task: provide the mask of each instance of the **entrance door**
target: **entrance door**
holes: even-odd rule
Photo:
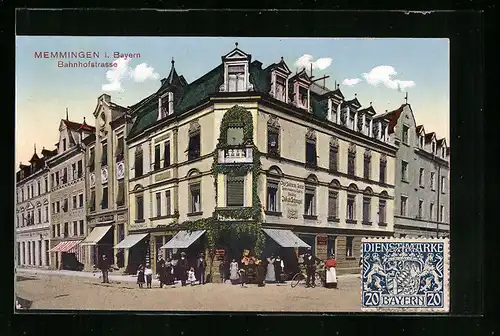
[[[314,255],[316,252],[315,246],[316,241],[316,237],[315,235],[311,235],[299,234],[298,237],[311,247],[311,251]],[[305,253],[306,252],[306,248],[299,248],[299,255],[301,255]]]
[[[329,234],[327,244],[327,253],[328,257],[336,254],[336,236],[330,236]]]

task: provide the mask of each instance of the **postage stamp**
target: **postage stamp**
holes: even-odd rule
[[[364,238],[361,245],[362,261],[361,273],[362,297],[362,311],[389,312],[449,312],[449,238]]]

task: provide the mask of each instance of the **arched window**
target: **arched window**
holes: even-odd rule
[[[316,192],[318,181],[317,177],[313,173],[306,178],[305,184],[304,207],[304,219],[313,219],[317,218],[316,213],[316,205],[317,201]]]
[[[337,222],[339,221],[339,213],[338,209],[339,199],[339,190],[341,186],[338,180],[334,179],[329,185],[328,196],[328,221]]]
[[[266,210],[271,214],[276,213],[276,215],[280,214],[281,210],[281,196],[280,187],[282,172],[278,167],[274,166],[269,168],[266,181],[266,189],[267,197]]]

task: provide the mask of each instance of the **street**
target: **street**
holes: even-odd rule
[[[295,288],[291,288],[290,284],[269,284],[264,287],[249,285],[245,288],[235,285],[217,283],[182,287],[178,285],[161,288],[154,281],[152,289],[140,289],[131,281],[118,281],[111,278],[111,284],[102,284],[97,275],[93,277],[62,275],[53,272],[39,273],[18,271],[18,279],[16,283],[16,294],[22,298],[33,302],[29,310],[44,309],[71,310],[149,310],[172,311],[247,311],[270,312],[353,312],[360,311],[360,280],[358,275],[339,276],[339,289],[313,288],[306,288],[301,284]]]

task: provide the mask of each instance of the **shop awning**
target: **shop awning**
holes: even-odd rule
[[[200,230],[191,232],[185,231],[179,231],[171,240],[161,247],[163,249],[172,249],[187,248],[191,245],[204,234],[207,230]]]
[[[131,248],[143,239],[149,234],[147,233],[143,233],[145,234],[132,234],[128,236],[119,243],[119,244],[113,247],[119,249]]]
[[[266,234],[282,247],[290,247],[294,248],[303,247],[311,247],[303,241],[290,230],[272,229],[262,229]]]
[[[104,236],[109,230],[112,226],[98,226],[100,227],[95,227],[82,243],[82,245],[96,245]]]
[[[59,243],[53,248],[48,251],[53,252],[58,252],[75,253],[76,251],[77,245],[81,244],[81,240],[74,241],[72,240],[70,241],[64,241]]]

